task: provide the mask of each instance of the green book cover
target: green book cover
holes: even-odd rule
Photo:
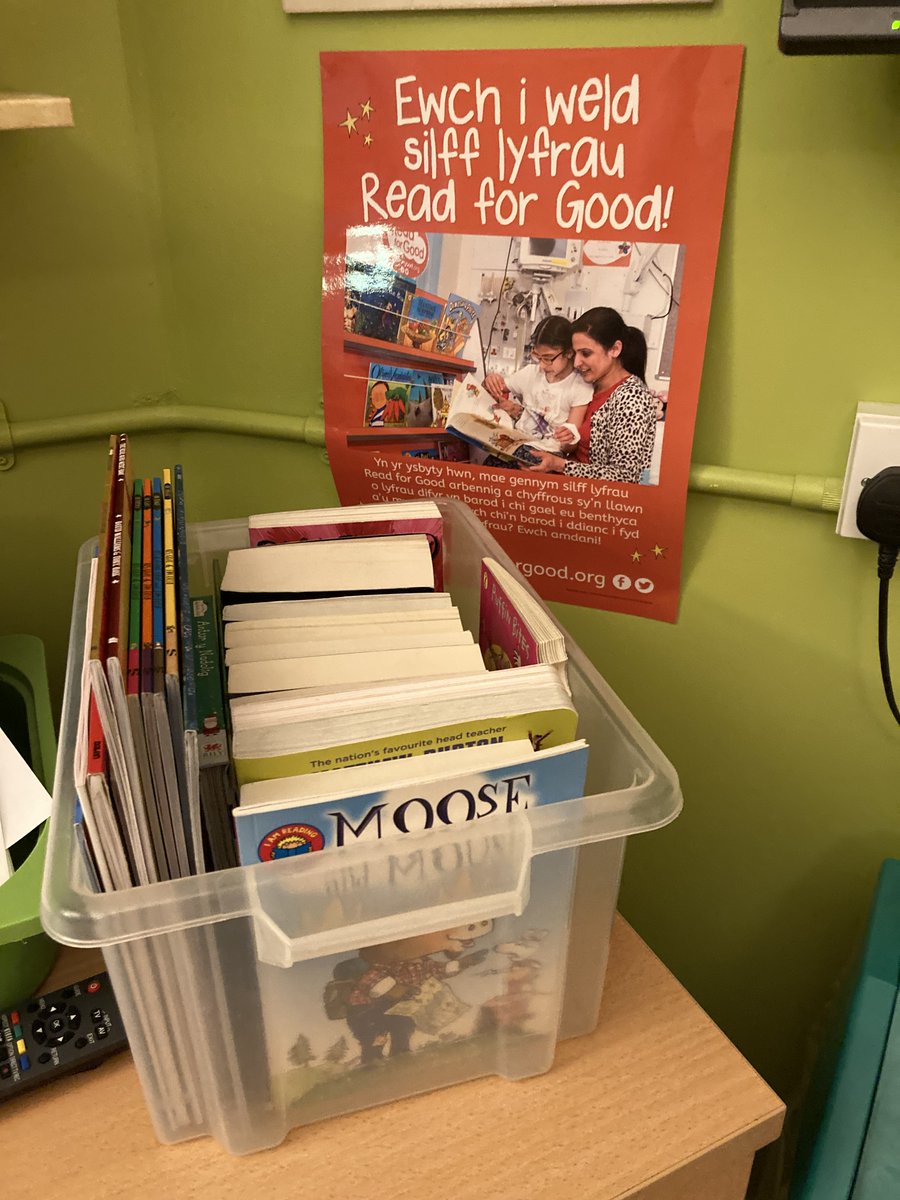
[[[225,706],[221,672],[217,623],[212,595],[191,598],[191,620],[195,668],[199,753],[201,767],[228,763],[228,749]]]

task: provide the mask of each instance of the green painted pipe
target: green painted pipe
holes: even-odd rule
[[[112,430],[128,433],[190,431],[205,431],[271,438],[325,446],[324,421],[320,416],[293,417],[286,415],[201,406],[179,405],[150,405],[106,412],[36,421],[14,422],[10,427],[12,446],[0,446],[0,454],[5,448],[14,451],[28,447],[45,446],[108,436]]]
[[[0,455],[24,449],[106,437],[113,430],[130,433],[180,431],[203,431],[269,438],[325,446],[325,422],[321,416],[292,417],[287,415],[188,405],[155,405],[63,418],[17,422],[10,424],[8,442],[0,435]],[[690,491],[786,505],[822,512],[837,512],[843,482],[838,478],[771,473],[692,463],[689,482]]]
[[[838,512],[843,483],[840,478],[802,475],[792,475],[699,464],[691,464],[689,486],[691,491],[782,504],[822,512]]]

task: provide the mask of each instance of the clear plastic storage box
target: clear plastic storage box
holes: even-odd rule
[[[91,892],[73,831],[75,795],[72,772],[91,543],[80,550],[42,910],[44,928],[61,943],[102,949],[157,1134],[166,1143],[211,1134],[231,1153],[244,1154],[278,1144],[293,1126],[493,1073],[515,1081],[550,1069],[558,1039],[587,1034],[597,1023],[626,837],[664,825],[676,816],[682,803],[675,771],[571,640],[567,675],[579,716],[579,734],[590,743],[587,797],[451,828],[104,894]],[[445,521],[445,580],[467,628],[477,631],[481,558],[487,554],[516,569],[471,511],[459,501],[439,500]],[[189,526],[191,593],[210,591],[212,560],[249,543],[246,520]],[[368,1004],[348,1007],[348,996],[365,985]]]

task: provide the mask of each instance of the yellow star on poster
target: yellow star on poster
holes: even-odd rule
[[[641,552],[635,550],[630,557],[633,562],[640,562],[642,557]]]
[[[663,556],[664,552],[664,548],[660,547],[658,544],[653,547],[651,552],[658,558]]]
[[[368,120],[371,116],[371,114],[374,110],[371,100],[368,100],[361,105],[361,115]]]
[[[363,137],[363,142],[365,146],[370,146],[373,141],[372,135],[370,133],[366,133]]]
[[[359,118],[352,115],[348,109],[345,120],[339,123],[339,127],[347,128],[348,136],[354,132],[358,132],[356,129],[356,125]]]

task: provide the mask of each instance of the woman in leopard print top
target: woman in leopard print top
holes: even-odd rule
[[[537,450],[541,460],[527,469],[624,482],[638,483],[651,462],[657,423],[657,401],[644,382],[647,350],[646,342],[640,330],[627,325],[615,308],[599,307],[588,310],[572,324],[572,343],[575,354],[575,370],[594,387],[593,397],[585,408],[581,439],[571,459]],[[553,431],[560,442],[566,443],[568,430]]]

